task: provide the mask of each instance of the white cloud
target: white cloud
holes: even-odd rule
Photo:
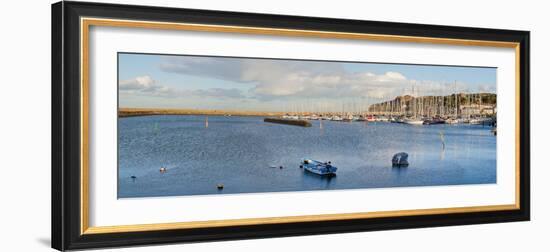
[[[171,96],[175,94],[176,90],[166,86],[160,85],[151,77],[147,75],[143,76],[138,76],[131,79],[123,80],[119,81],[119,92],[127,94],[147,95],[154,96]]]
[[[304,64],[297,64],[290,66],[279,64],[274,71],[270,71],[273,67],[260,64],[255,64],[247,67],[245,72],[246,80],[256,84],[252,91],[257,95],[264,98],[271,98],[281,96],[290,96],[314,98],[333,97],[357,97],[380,98],[397,94],[397,91],[406,87],[410,87],[411,81],[401,74],[396,72],[389,72],[382,74],[376,74],[369,72],[347,72],[337,68],[320,70],[311,68]]]
[[[174,88],[159,84],[151,76],[146,75],[144,76],[138,76],[131,79],[123,80],[119,81],[119,92],[126,94],[130,94],[146,96],[155,96],[179,98],[192,96],[197,97],[232,98],[242,98],[243,96],[240,90],[232,88],[230,89],[215,88],[191,90],[185,89]]]
[[[300,61],[236,58],[198,57],[167,57],[160,67],[167,72],[214,78],[240,83],[253,84],[248,95],[253,98],[267,100],[302,98],[329,98],[333,97],[350,98],[388,99],[403,94],[428,95],[465,91],[467,86],[464,82],[454,85],[429,81],[419,81],[411,79],[399,72],[391,71],[380,74],[367,71],[351,72],[343,68],[342,64],[338,62]],[[415,86],[415,93],[411,90]]]
[[[119,89],[124,90],[140,90],[150,88],[155,85],[155,81],[149,76],[139,76],[132,79],[120,81],[119,85]]]

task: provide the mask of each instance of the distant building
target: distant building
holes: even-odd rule
[[[493,105],[469,105],[464,105],[460,106],[461,115],[491,115],[496,114],[497,110],[495,106]]]

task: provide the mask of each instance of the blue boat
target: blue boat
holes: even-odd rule
[[[322,162],[314,160],[308,159],[303,159],[301,163],[300,168],[304,168],[306,171],[317,174],[323,176],[331,176],[335,175],[337,168],[338,167],[332,166],[332,165],[330,161],[326,162]]]

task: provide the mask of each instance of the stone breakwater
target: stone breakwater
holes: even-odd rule
[[[282,124],[297,126],[306,127],[311,127],[312,125],[309,121],[305,120],[288,119],[280,118],[266,118],[265,117],[264,122]]]

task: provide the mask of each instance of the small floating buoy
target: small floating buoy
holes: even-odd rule
[[[278,167],[281,169],[283,169],[283,166]]]
[[[299,168],[303,168],[303,165],[300,165]]]
[[[221,184],[217,184],[217,188],[218,190],[222,190],[224,187],[224,185],[220,183]]]
[[[164,167],[161,167],[159,170],[160,173],[164,173],[168,170]]]
[[[133,175],[130,177],[134,183],[135,179],[136,181],[136,176]]]

